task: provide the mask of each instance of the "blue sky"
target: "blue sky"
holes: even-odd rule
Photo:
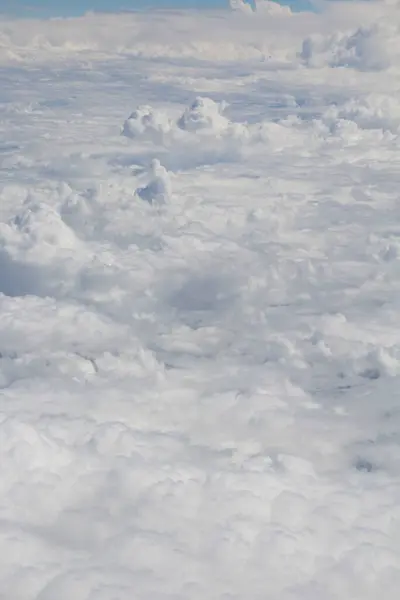
[[[219,8],[229,6],[229,0],[0,0],[0,13],[11,14],[17,16],[36,16],[40,17],[80,15],[89,10],[108,11],[115,11],[123,9],[142,9],[152,7],[172,8],[183,7],[187,8],[191,7],[200,8]],[[293,9],[301,9],[308,5],[308,0],[281,0],[281,3],[290,5]],[[248,0],[250,4],[252,0]]]

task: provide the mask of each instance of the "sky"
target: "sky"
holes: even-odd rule
[[[223,8],[229,6],[229,0],[0,0],[0,12],[20,17],[31,16],[44,17],[73,16],[82,14],[89,10],[104,11],[114,11],[126,9],[132,10],[158,7],[159,8]],[[295,10],[300,10],[309,5],[307,0],[283,0],[279,3],[289,5]]]

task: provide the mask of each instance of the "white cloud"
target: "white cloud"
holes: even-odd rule
[[[81,19],[0,22],[0,426],[1,474],[0,513],[0,595],[8,600],[374,600],[397,600],[400,580],[399,444],[400,308],[399,158],[400,134],[399,4],[385,2],[329,3],[320,14],[295,14],[258,1],[257,11],[155,12],[138,15],[88,15]]]

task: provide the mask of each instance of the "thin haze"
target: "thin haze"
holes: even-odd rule
[[[139,10],[153,8],[195,8],[199,9],[222,8],[227,8],[229,5],[229,0],[68,0],[62,0],[58,3],[53,0],[0,0],[0,12],[14,16],[22,17],[31,16],[43,17],[66,16],[76,16],[92,10],[99,11],[116,12],[122,10]],[[311,6],[308,0],[281,0],[280,4],[288,5],[294,10],[302,10]],[[252,4],[252,0],[248,0],[248,4]]]

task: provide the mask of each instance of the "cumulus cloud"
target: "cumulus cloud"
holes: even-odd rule
[[[353,98],[342,104],[332,106],[325,111],[322,118],[323,122],[331,126],[335,126],[339,120],[353,121],[360,129],[379,129],[397,134],[400,130],[400,102],[396,97],[382,94],[371,94],[364,97],[358,98]]]
[[[163,112],[150,107],[140,107],[132,113],[122,127],[121,135],[135,142],[145,141],[157,144],[166,149],[165,158],[169,166],[183,167],[192,164],[206,164],[229,160],[240,160],[243,152],[250,150],[252,145],[260,144],[279,149],[298,146],[303,143],[301,133],[292,124],[290,120],[277,122],[263,121],[250,124],[246,122],[234,122],[225,115],[229,105],[223,100],[216,101],[208,97],[197,96],[182,112],[178,118],[174,119]],[[174,153],[175,159],[171,158],[171,148]]]
[[[226,102],[218,103],[209,98],[197,97],[194,101],[191,106],[187,108],[177,122],[178,127],[186,131],[192,132],[207,131],[217,133],[226,130],[229,125],[229,120],[222,114],[226,107]]]
[[[148,175],[148,181],[147,185],[136,189],[136,193],[139,198],[151,204],[160,205],[164,204],[170,200],[172,195],[172,188],[170,175],[167,170],[163,167],[158,159],[153,159],[151,163]]]
[[[249,15],[257,12],[257,16],[261,15],[282,16],[288,16],[293,14],[289,6],[282,5],[277,2],[268,0],[253,0],[252,2],[244,0],[230,0],[230,6],[232,10]]]
[[[131,138],[135,138],[139,136],[147,135],[152,136],[157,138],[171,131],[173,123],[163,112],[154,110],[151,106],[139,106],[128,118],[125,122],[122,129],[122,134],[126,137]]]
[[[233,132],[234,124],[223,114],[227,107],[227,103],[223,101],[217,102],[208,97],[198,96],[183,112],[178,119],[174,120],[164,113],[149,106],[141,106],[133,112],[125,122],[121,132],[123,136],[133,139],[139,137],[160,139],[165,138],[174,139],[183,140],[182,134],[212,136],[218,137]]]
[[[383,70],[398,62],[400,55],[399,33],[400,29],[397,24],[379,23],[371,26],[359,27],[355,31],[345,32],[339,31],[327,36],[313,35],[304,39],[300,56],[306,65],[310,67],[350,67],[362,70]]]

